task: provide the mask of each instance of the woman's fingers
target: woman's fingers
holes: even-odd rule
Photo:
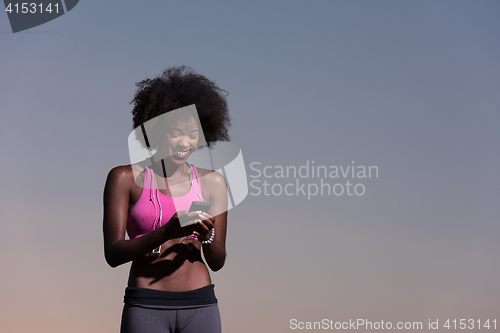
[[[213,223],[213,218],[215,218],[207,213],[203,212],[201,212],[201,215],[205,218],[203,219],[208,219],[212,220]]]
[[[205,219],[199,215],[202,212],[194,212],[180,211],[175,214],[177,215],[180,222],[181,227],[197,223],[200,220]]]
[[[191,220],[195,218],[198,218],[202,220],[210,219],[213,220],[213,216],[209,215],[209,214],[202,211],[196,211],[190,212],[184,211],[180,211],[176,213],[180,216],[186,216],[183,218],[188,218],[186,219]]]
[[[181,233],[186,234],[192,234],[203,239],[207,238],[213,228],[213,217],[205,212],[199,211],[192,212],[182,211],[178,211],[175,216],[178,216],[179,221],[181,226],[184,231]]]
[[[209,229],[212,229],[213,225],[213,217],[210,215],[204,212],[200,211],[194,211],[196,212],[187,213],[191,220],[192,219],[194,218],[195,219],[195,223],[201,222],[207,226],[208,226]]]
[[[213,227],[213,221],[212,219],[207,216],[209,216],[208,214],[204,215],[205,214],[200,214],[200,217],[202,221],[203,226],[204,224],[210,231]]]
[[[204,241],[209,239],[210,235],[210,233],[213,228],[212,224],[210,220],[203,220],[205,221],[200,221],[198,224],[198,230],[193,232],[200,241]]]

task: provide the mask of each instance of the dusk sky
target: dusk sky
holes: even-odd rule
[[[429,322],[439,320],[440,332],[446,320],[473,319],[475,323],[500,319],[500,175],[500,3],[496,1],[168,1],[107,1],[81,0],[74,9],[51,22],[13,34],[6,13],[0,15],[0,155],[2,160],[0,210],[3,230],[0,234],[0,332],[32,332],[49,333],[118,332],[130,263],[113,269],[104,261],[102,231],[102,192],[108,171],[115,166],[130,163],[127,139],[132,129],[131,102],[138,82],[158,75],[169,66],[188,65],[226,90],[232,119],[231,141],[239,146],[245,163],[249,196],[229,212],[226,266],[212,276],[221,313],[223,332],[294,332],[291,322],[368,320],[374,322],[422,322],[425,331]]]

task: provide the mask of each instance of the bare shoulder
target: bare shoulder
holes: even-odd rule
[[[122,165],[113,168],[109,171],[107,181],[106,180],[107,185],[116,186],[130,186],[134,181],[134,175],[133,166],[129,165]]]
[[[215,187],[215,188],[222,187],[226,187],[226,183],[225,179],[223,175],[216,171],[212,170],[197,168],[197,171],[199,176],[200,182],[202,186],[206,186],[210,188]]]
[[[132,165],[122,165],[114,167],[110,170],[109,175],[114,178],[116,177],[121,178],[125,178],[131,176],[133,173]]]

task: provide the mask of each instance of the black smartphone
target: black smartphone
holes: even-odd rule
[[[206,201],[193,201],[190,207],[189,212],[200,211],[207,213],[208,213],[211,203]]]

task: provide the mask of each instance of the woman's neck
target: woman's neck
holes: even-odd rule
[[[168,179],[173,178],[178,178],[189,173],[188,171],[187,162],[180,165],[169,163],[163,159],[153,163],[152,168],[156,174]]]

